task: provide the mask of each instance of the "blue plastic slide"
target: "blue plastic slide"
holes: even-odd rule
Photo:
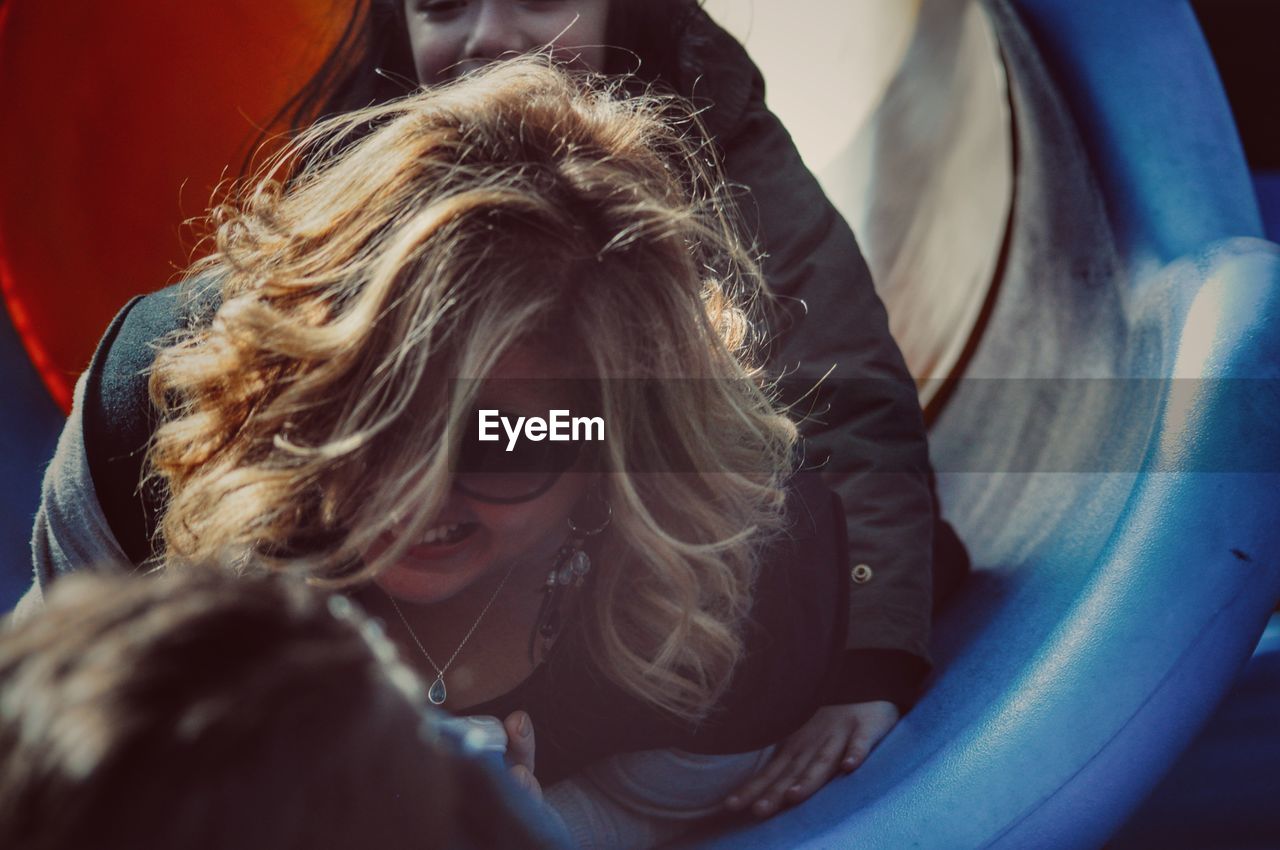
[[[944,509],[970,547],[976,570],[935,626],[936,675],[927,694],[855,775],[836,780],[806,804],[758,825],[727,830],[701,845],[728,848],[1098,848],[1112,836],[1191,742],[1250,656],[1280,593],[1280,248],[1264,240],[1246,165],[1215,69],[1188,4],[1171,0],[1028,0],[1017,3],[987,2],[1008,75],[1016,137],[1014,208],[999,279],[965,371],[952,386],[931,435]]]

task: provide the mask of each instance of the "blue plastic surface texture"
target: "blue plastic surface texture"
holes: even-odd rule
[[[0,613],[9,610],[30,584],[32,577],[29,543],[33,519],[38,502],[40,482],[44,467],[52,453],[63,418],[42,384],[14,330],[7,311],[0,304],[0,381],[3,387],[4,403],[0,408],[0,516]]]
[[[1274,615],[1249,662],[1206,728],[1152,795],[1108,845],[1109,850],[1143,850],[1152,846],[1171,850],[1199,850],[1208,846],[1220,850],[1250,850],[1277,846],[1280,835],[1280,735],[1280,615]]]
[[[1263,235],[1260,217],[1251,202],[1250,177],[1221,82],[1189,2],[1177,0],[1018,0],[1018,5],[1083,131],[1085,145],[1100,175],[1110,217],[1126,255],[1140,266],[1168,263],[1220,238]]]
[[[1254,185],[1259,205],[1266,237],[1274,242],[1280,240],[1280,172],[1274,171],[1254,172]]]
[[[758,825],[732,828],[702,843],[708,847],[1098,848],[1122,825],[1194,738],[1245,663],[1280,595],[1280,333],[1280,248],[1263,240],[1248,174],[1218,79],[1187,4],[1149,0],[1129,4],[1044,1],[1021,4],[1030,28],[1004,2],[987,3],[1009,74],[1017,153],[1014,214],[999,290],[973,357],[930,435],[944,510],[969,545],[977,570],[935,626],[936,677],[924,698],[855,774],[832,782],[808,803]]]

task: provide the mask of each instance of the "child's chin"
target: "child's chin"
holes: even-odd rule
[[[485,573],[483,569],[451,569],[429,570],[416,565],[410,566],[398,564],[387,569],[376,578],[377,584],[399,601],[417,604],[430,604],[445,601],[464,590]]]

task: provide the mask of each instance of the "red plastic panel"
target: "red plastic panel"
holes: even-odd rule
[[[70,4],[33,0],[10,0],[0,5],[0,113],[5,127],[0,137],[0,285],[16,329],[54,398],[66,409],[71,387],[113,314],[132,295],[161,287],[190,260],[195,238],[181,223],[203,212],[219,179],[236,174],[259,131],[319,65],[350,14],[350,0],[212,0],[174,3],[169,0],[124,0],[107,4]]]

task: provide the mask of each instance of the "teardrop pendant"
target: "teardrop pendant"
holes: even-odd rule
[[[447,698],[447,691],[442,675],[439,675],[431,686],[427,695],[429,701],[434,705],[438,706],[443,705]]]

